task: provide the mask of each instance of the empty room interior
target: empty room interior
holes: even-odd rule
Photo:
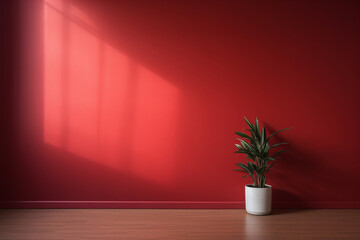
[[[360,239],[360,1],[356,0],[128,0],[2,0],[0,4],[0,112],[1,116],[0,199],[0,240],[21,239],[48,240],[55,239],[124,239],[128,240],[167,239],[237,240],[298,239]]]

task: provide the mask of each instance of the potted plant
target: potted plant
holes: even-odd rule
[[[247,164],[241,163],[236,164],[242,169],[235,169],[238,171],[246,173],[243,177],[249,176],[253,182],[253,184],[249,184],[245,186],[245,191],[246,211],[251,214],[258,215],[268,215],[271,211],[271,203],[272,187],[266,184],[266,174],[274,164],[277,156],[285,151],[279,151],[271,155],[270,154],[271,150],[276,147],[288,143],[278,143],[271,146],[269,140],[278,133],[290,128],[287,128],[279,130],[267,137],[266,129],[263,125],[261,131],[257,117],[254,125],[245,118],[245,120],[249,128],[247,129],[250,133],[250,135],[242,132],[234,132],[241,137],[240,144],[234,144],[239,149],[234,153],[241,153],[247,155],[246,159],[252,160],[245,163]]]

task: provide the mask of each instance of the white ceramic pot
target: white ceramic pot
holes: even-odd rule
[[[267,187],[261,188],[256,188],[249,184],[245,186],[246,211],[250,214],[257,215],[266,215],[270,213],[271,211],[272,191],[272,187],[269,185],[264,185]]]

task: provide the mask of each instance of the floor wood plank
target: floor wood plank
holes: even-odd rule
[[[0,209],[0,239],[10,240],[15,239],[32,239],[36,240],[49,239],[134,239],[204,239],[208,240],[215,239],[219,240],[242,239],[289,239],[293,240],[300,239],[343,239],[360,239],[360,210],[348,209],[274,210],[272,214],[267,216],[253,216],[248,214],[243,210],[200,210],[180,209],[174,210],[164,209],[30,209]]]

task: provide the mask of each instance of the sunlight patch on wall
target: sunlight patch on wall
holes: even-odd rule
[[[109,44],[95,31],[96,25],[85,13],[66,2],[58,1],[54,4],[50,1],[45,3],[45,21],[44,32],[45,36],[44,65],[44,142],[58,148],[72,153],[119,171],[129,173],[148,180],[168,184],[174,170],[175,152],[175,131],[176,127],[178,91],[174,86],[159,76],[134,61]]]
[[[62,46],[63,42],[63,32],[61,31],[63,24],[63,18],[56,11],[49,7],[45,7],[45,22],[44,33],[45,37],[44,44],[45,51],[44,52],[44,102],[45,100],[44,109],[44,137],[46,142],[56,146],[62,146],[61,139],[62,135],[61,131],[62,127],[62,110],[63,106],[62,101],[62,79],[64,78],[63,73],[64,73],[62,61],[63,59],[63,50]]]

